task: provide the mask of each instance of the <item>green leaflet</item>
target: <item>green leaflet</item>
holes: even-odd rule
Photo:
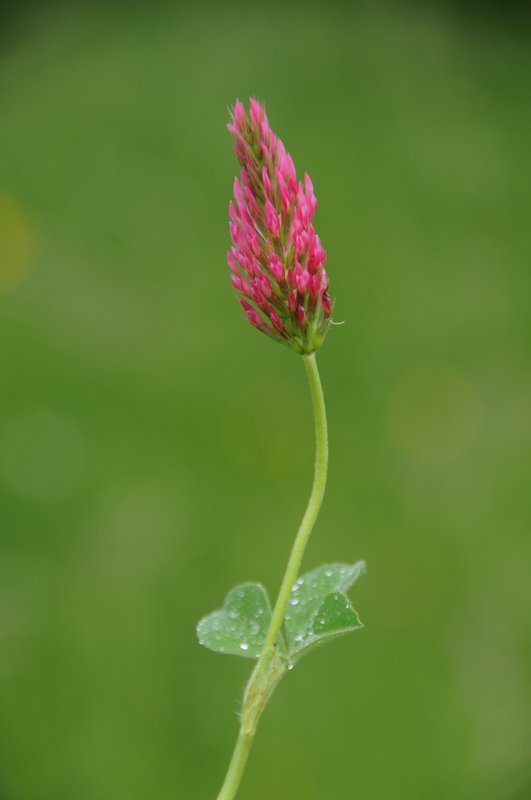
[[[365,563],[361,561],[352,565],[342,564],[323,565],[299,578],[293,586],[285,618],[285,626],[290,660],[294,663],[311,649],[331,639],[359,629],[363,626],[345,593],[365,570]]]
[[[214,651],[254,659],[258,658],[263,647],[271,619],[271,608],[267,592],[260,583],[246,583],[233,588],[228,594],[222,608],[203,618],[197,625],[197,634],[200,644]],[[285,645],[282,639],[281,649],[285,654]]]
[[[353,608],[348,597],[342,593],[338,592],[327,595],[314,617],[310,620],[305,632],[295,639],[291,645],[289,653],[290,662],[293,666],[301,657],[322,644],[346,634],[358,630],[364,626]]]

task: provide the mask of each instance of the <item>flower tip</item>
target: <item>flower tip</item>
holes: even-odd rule
[[[232,112],[232,117],[237,128],[241,128],[246,119],[246,112],[243,104],[238,98],[234,105]]]
[[[259,102],[256,98],[250,96],[250,115],[252,122],[260,128],[262,120],[267,120],[266,116],[265,109],[264,105]]]

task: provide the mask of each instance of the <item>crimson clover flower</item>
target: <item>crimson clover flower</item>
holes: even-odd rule
[[[241,166],[240,175],[234,182],[234,199],[229,208],[232,245],[227,256],[232,281],[249,322],[256,328],[301,354],[310,354],[320,347],[326,334],[333,305],[328,289],[328,277],[324,267],[327,257],[312,222],[317,206],[317,202],[310,177],[305,173],[303,181],[298,181],[293,161],[282,142],[270,128],[264,107],[255,98],[250,98],[249,116],[240,100],[236,102],[228,128],[234,139],[234,152]]]

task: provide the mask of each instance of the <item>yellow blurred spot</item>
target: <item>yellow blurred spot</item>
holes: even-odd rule
[[[458,370],[448,367],[431,365],[417,368],[404,374],[391,392],[388,404],[388,418],[391,435],[401,449],[417,460],[429,464],[445,463],[456,459],[471,445],[480,430],[483,415],[480,398],[472,382]]]
[[[5,195],[0,195],[0,294],[12,288],[22,280],[28,271],[33,250],[33,237],[28,217],[23,208],[13,199]]]

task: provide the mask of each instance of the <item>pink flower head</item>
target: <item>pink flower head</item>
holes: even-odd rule
[[[293,161],[281,141],[270,129],[264,106],[251,97],[249,116],[240,100],[236,102],[228,128],[234,140],[234,151],[241,167],[239,176],[234,183],[234,201],[229,207],[231,237],[233,244],[228,256],[232,281],[249,322],[258,329],[301,354],[313,353],[322,343],[327,331],[333,306],[328,290],[328,277],[324,267],[327,257],[312,224],[317,205],[312,182],[307,174],[298,182]]]

